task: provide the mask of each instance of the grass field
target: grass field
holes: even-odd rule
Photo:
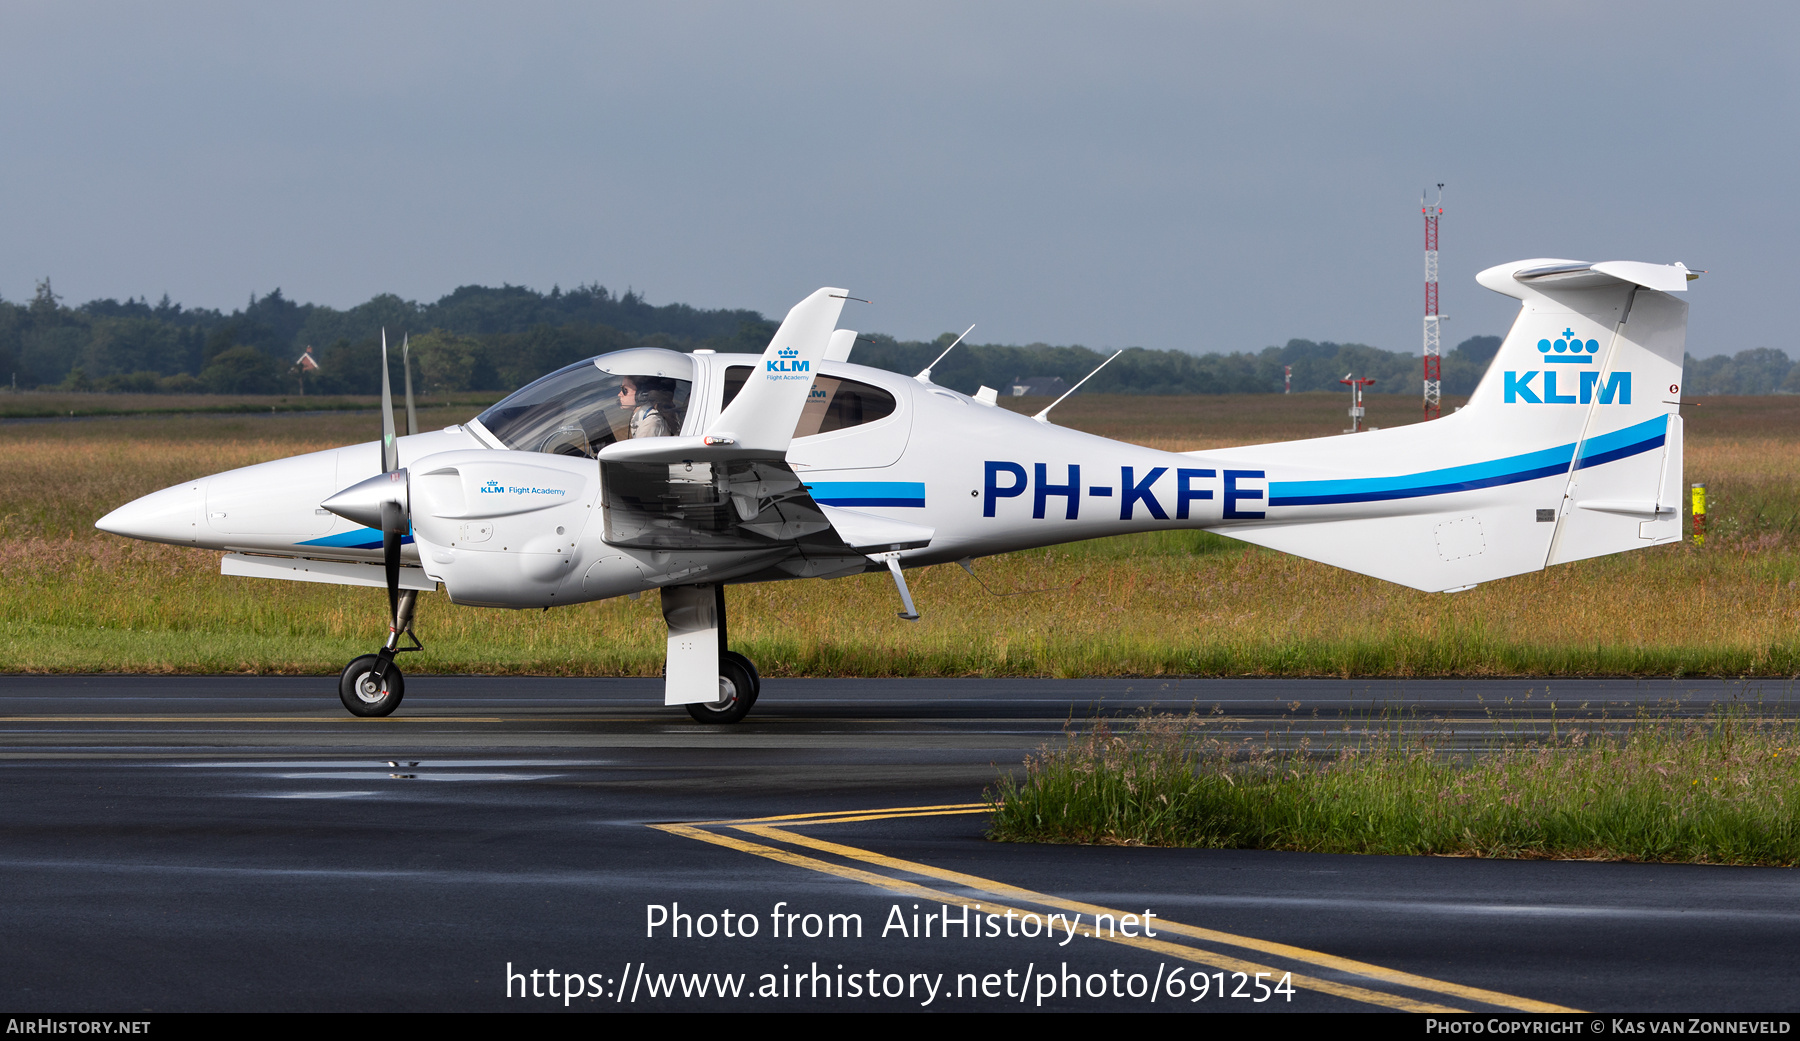
[[[898,601],[886,576],[731,587],[733,642],[770,675],[1793,675],[1800,672],[1800,496],[1792,476],[1800,435],[1800,397],[1706,399],[1687,409],[1687,479],[1709,484],[1711,536],[1703,548],[1686,543],[1554,568],[1452,596],[1423,594],[1195,531],[1134,536],[1016,554],[977,565],[993,596],[953,565],[909,575],[925,619],[913,626],[894,619]],[[95,532],[95,518],[143,493],[210,472],[376,437],[373,413],[275,414],[141,415],[0,425],[0,667],[16,671],[334,672],[385,633],[381,591],[220,577],[216,553],[137,543]],[[407,659],[411,671],[653,676],[661,667],[664,632],[655,595],[536,613],[457,608],[437,594],[424,598],[417,626],[429,650]],[[1058,423],[1157,447],[1184,450],[1333,434],[1345,425],[1343,395],[1157,397],[1076,396],[1056,411]],[[1371,396],[1369,423],[1388,427],[1417,419],[1415,398]],[[422,422],[438,427],[474,413],[475,407],[428,409]]]
[[[1023,777],[1003,773],[990,793],[990,838],[1009,841],[1296,850],[1335,853],[1652,861],[1800,866],[1800,730],[1792,719],[1726,711],[1706,721],[1639,720],[1622,739],[1600,738],[1580,728],[1530,747],[1507,743],[1499,734],[1487,754],[1446,755],[1429,736],[1402,737],[1383,729],[1325,761],[1218,740],[1201,717],[1146,716],[1116,729],[1103,718],[1026,761]]]

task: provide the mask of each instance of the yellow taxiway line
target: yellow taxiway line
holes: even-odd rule
[[[983,812],[991,809],[985,802],[828,813],[796,814],[694,824],[652,824],[652,828],[941,904],[978,908],[983,913],[1028,913],[1001,901],[1010,900],[1094,916],[1105,914],[1118,919],[1131,912],[1070,900],[963,873],[893,857],[787,830],[794,827]],[[1574,1013],[1572,1008],[1413,974],[1304,948],[1219,931],[1158,918],[1160,930],[1196,940],[1254,951],[1282,959],[1465,1001],[1528,1012]],[[1195,947],[1152,938],[1101,934],[1091,927],[1077,925],[1077,933],[1233,972],[1281,974],[1281,970]],[[1466,1010],[1296,973],[1289,976],[1294,986],[1363,1003],[1405,1011],[1446,1013]],[[720,833],[711,828],[728,828],[774,842],[779,842],[922,877],[948,882],[988,896],[991,901],[977,905],[967,898],[899,878]]]

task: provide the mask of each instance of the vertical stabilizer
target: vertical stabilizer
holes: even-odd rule
[[[1684,266],[1623,262],[1588,264],[1579,261],[1535,260],[1489,269],[1477,276],[1482,285],[1522,300],[1519,316],[1464,412],[1464,420],[1489,431],[1498,443],[1538,442],[1569,446],[1566,479],[1544,563],[1561,563],[1678,539],[1681,454],[1679,407],[1688,305],[1672,293],[1684,291],[1691,274]]]
[[[1421,589],[1451,590],[1560,563],[1678,540],[1681,536],[1682,427],[1679,409],[1688,307],[1680,297],[1695,274],[1681,265],[1536,259],[1490,268],[1477,277],[1483,286],[1520,300],[1520,313],[1466,407],[1439,420],[1357,435],[1191,454],[1268,473],[1267,516],[1216,528],[1234,537]]]
[[[1656,543],[1680,540],[1681,428],[1679,409],[1688,304],[1666,293],[1637,286],[1595,382],[1547,563],[1562,563]]]

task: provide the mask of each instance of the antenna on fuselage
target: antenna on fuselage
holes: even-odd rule
[[[406,414],[406,426],[408,435],[415,435],[419,432],[418,428],[410,370],[409,351],[409,336],[403,335],[403,350],[402,355],[404,379],[404,387]]]
[[[957,337],[934,361],[919,372],[914,378],[921,382],[930,383],[932,370],[940,362],[976,327],[972,324],[965,332]]]
[[[1050,411],[1074,393],[1086,382],[1113,360],[1123,353],[1123,349],[1119,349],[1052,403],[1031,418],[1039,422],[1047,424]]]

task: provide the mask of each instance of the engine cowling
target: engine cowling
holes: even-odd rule
[[[451,599],[457,603],[516,608],[549,606],[574,600],[563,588],[573,574],[579,578],[584,534],[598,509],[599,465],[591,458],[502,450],[473,450],[442,453],[418,460],[407,469],[413,534],[426,575],[443,583]]]

